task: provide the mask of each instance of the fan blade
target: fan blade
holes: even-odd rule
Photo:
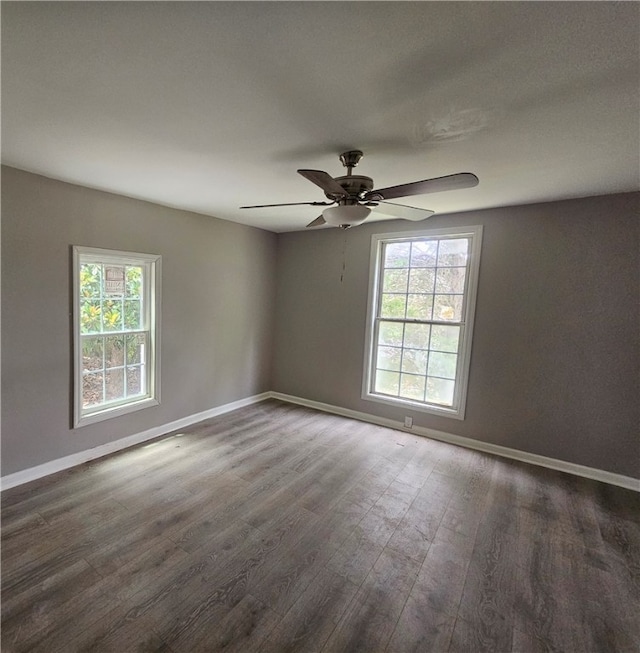
[[[296,171],[304,177],[321,188],[325,193],[331,196],[345,197],[349,195],[329,174],[323,171],[300,169]]]
[[[313,202],[306,202],[290,203],[274,204],[262,205],[242,206],[238,208],[242,209],[265,208],[285,206],[298,206],[302,205],[323,206],[329,206],[335,202],[321,202],[315,201]]]
[[[406,220],[418,221],[426,219],[432,216],[435,212],[430,210],[403,205],[393,203],[384,201],[384,202],[381,201],[379,205],[372,210],[374,211]]]
[[[384,200],[413,195],[425,194],[474,187],[479,183],[478,177],[471,173],[460,173],[451,175],[380,189],[375,189],[369,192],[364,196],[364,200],[370,200],[377,201],[380,199]]]
[[[327,223],[326,222],[323,216],[321,214],[319,217],[314,220],[310,223],[306,225],[306,229],[307,228],[313,227],[320,226]]]

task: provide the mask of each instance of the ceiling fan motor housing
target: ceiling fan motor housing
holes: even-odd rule
[[[335,180],[348,194],[351,199],[359,199],[366,193],[373,189],[373,180],[370,178],[365,176],[351,175],[344,176],[335,178]],[[335,200],[339,200],[341,199],[327,192],[327,198]]]

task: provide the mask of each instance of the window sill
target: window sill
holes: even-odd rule
[[[152,397],[143,399],[134,402],[105,408],[82,416],[76,416],[74,422],[74,429],[80,428],[92,424],[117,417],[153,406],[159,405],[160,401]]]
[[[384,404],[390,406],[407,408],[405,409],[453,419],[464,420],[464,408],[455,408],[443,406],[438,406],[434,404],[427,405],[422,403],[400,398],[369,393],[364,393],[361,397],[365,400]]]

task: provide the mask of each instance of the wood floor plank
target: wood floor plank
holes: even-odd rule
[[[401,478],[403,482],[420,488],[424,486],[433,471],[441,458],[443,457],[445,449],[441,448],[442,453],[439,453],[435,442],[430,443],[432,447],[423,447],[421,442],[415,441],[416,452],[409,462],[404,466],[401,472]]]
[[[448,651],[456,618],[425,605],[424,601],[411,594],[404,605],[401,615],[386,649],[387,653],[418,653]]]
[[[573,616],[573,622],[576,626],[579,622],[582,628],[565,628],[563,636],[568,637],[567,648],[574,643],[589,652],[604,651],[640,651],[640,635],[637,628],[640,603],[632,598],[620,602],[618,575],[601,553],[589,548],[582,542],[576,542],[562,546],[561,553],[563,558],[562,562],[566,572],[562,585],[553,584],[562,599],[565,612]]]
[[[492,481],[486,494],[482,518],[477,530],[458,613],[459,620],[474,624],[474,646],[483,651],[510,651],[514,624],[513,607],[516,589],[514,571],[518,562],[517,542],[517,525],[518,511],[514,509],[516,492],[514,483],[509,482],[512,465],[494,460]]]
[[[21,520],[11,520],[7,525],[5,531],[5,524],[3,520],[2,524],[1,553],[4,558],[14,561],[14,557],[18,555],[26,549],[32,547],[34,543],[44,540],[48,540],[52,534],[52,529],[48,523],[39,514],[40,513],[27,513]],[[6,586],[6,577],[2,578],[2,587]],[[15,569],[15,564],[12,564],[12,568]]]
[[[156,600],[151,610],[144,610],[154,622],[156,630],[171,647],[178,650],[191,650],[206,638],[211,631],[224,620],[226,614],[233,609],[247,597],[248,593],[247,589],[256,570],[264,564],[268,557],[279,545],[284,534],[271,537],[254,538],[243,548],[228,557],[223,566],[208,564],[188,578],[175,580],[170,592],[165,591],[160,601]],[[272,612],[262,603],[261,612]]]
[[[149,521],[136,520],[132,517],[127,523],[127,527],[120,537],[109,537],[103,539],[96,535],[94,544],[82,553],[84,557],[102,576],[114,573],[138,557],[141,553],[159,543],[167,544],[172,527],[176,527],[189,519],[198,504],[197,497],[190,495],[183,500],[167,505],[165,510],[150,516]]]
[[[273,521],[267,534],[250,527],[251,531],[235,549],[222,556],[200,557],[198,563],[173,575],[160,591],[154,594],[148,591],[143,599],[138,594],[130,600],[137,605],[137,613],[149,615],[162,638],[172,647],[177,646],[184,650],[200,641],[206,632],[207,624],[221,619],[223,614],[243,599],[253,576],[271,554],[277,551],[289,534],[299,526],[308,515],[295,506]]]
[[[189,427],[155,440],[11,490],[2,494],[2,652],[87,651],[193,653],[216,651],[323,653],[480,652],[637,653],[640,642],[640,494],[353,420],[270,399]]]
[[[37,604],[32,608],[33,614],[29,621],[24,620],[18,629],[2,629],[2,653],[30,653],[38,650],[47,652],[64,650],[68,643],[83,631],[90,630],[93,624],[119,605],[118,600],[103,591],[98,582],[83,590],[70,591],[47,604],[45,609],[39,609]]]
[[[34,532],[38,532],[42,528],[48,525],[47,521],[37,512],[27,513],[10,521],[2,522],[2,530],[0,534],[2,546],[5,547],[15,541],[19,541],[19,546],[22,545],[21,540],[27,540],[33,536]]]
[[[512,640],[512,648],[511,653],[547,653],[554,650],[553,648],[550,649],[547,642],[540,639],[533,633],[530,631],[524,632],[514,628]]]
[[[438,529],[449,502],[453,488],[448,477],[433,473],[424,484],[419,484],[419,490],[386,546],[392,548],[409,557],[414,558],[421,563],[425,558]],[[402,474],[402,482],[406,478]]]
[[[160,628],[167,624],[167,617],[175,616],[177,612],[188,608],[193,602],[206,598],[210,592],[211,585],[219,585],[238,575],[238,571],[262,544],[265,537],[263,533],[238,520],[217,535],[207,547],[175,565],[163,569],[153,583],[144,585],[132,596],[124,601],[131,609],[134,616],[145,614],[155,614]]]
[[[338,574],[343,576],[359,587],[373,567],[401,520],[409,506],[404,505],[404,513],[401,506],[392,516],[386,514],[386,503],[376,503],[360,521],[353,531],[327,563],[328,568]]]
[[[395,477],[394,475],[379,473],[379,464],[375,462],[372,468],[359,478],[358,482],[348,489],[343,496],[344,499],[363,508],[367,511],[375,504],[386,490]]]
[[[474,625],[475,641],[478,650],[489,651],[510,651],[513,625],[514,578],[509,571],[512,567],[512,561],[504,558],[515,557],[516,540],[493,529],[491,533],[477,539],[467,573],[465,585],[458,612],[458,617]]]
[[[77,653],[112,653],[133,651],[143,653],[171,653],[170,648],[153,630],[149,622],[142,617],[130,619],[125,606],[118,606],[93,623],[86,629],[78,628],[78,635],[69,641],[64,633],[57,634],[48,642],[42,642],[34,651],[40,653],[48,653],[53,650],[68,650]]]
[[[280,617],[272,611],[263,603],[248,593],[230,610],[225,613],[219,621],[215,622],[215,628],[210,621],[205,624],[201,641],[189,643],[189,651],[211,653],[219,651],[227,653],[253,653],[260,650],[264,641],[274,628]]]
[[[34,632],[51,625],[50,617],[59,605],[65,602],[75,593],[80,593],[98,583],[103,579],[87,562],[81,560],[73,564],[64,566],[56,571],[50,569],[45,577],[42,573],[29,578],[22,586],[14,586],[11,591],[4,594],[2,602],[2,637],[8,641],[19,641],[21,632]]]
[[[319,573],[285,614],[262,647],[260,653],[292,653],[320,651],[333,631],[348,606],[352,601],[358,588],[343,577],[331,572],[324,571]]]
[[[450,530],[442,525],[437,531],[424,561],[421,566],[410,596],[431,615],[435,614],[455,618],[458,612],[470,561],[474,546],[474,539]]]
[[[640,522],[637,517],[640,513],[640,493],[620,488],[615,488],[602,483],[593,486],[593,492],[594,508],[605,554],[612,564],[623,567],[617,577],[626,579],[627,592],[640,601]]]
[[[310,584],[315,583],[325,572],[326,565],[340,545],[348,538],[362,518],[364,514],[358,506],[343,501],[337,503],[331,512],[315,520],[301,530],[299,537],[291,539],[289,544],[269,560],[269,565],[260,570],[250,588],[251,592],[280,614],[286,613]]]
[[[134,596],[143,588],[152,585],[172,568],[189,560],[188,554],[171,541],[163,538],[144,548],[137,557],[108,574],[102,584],[103,590],[112,592],[119,600],[123,601]]]
[[[392,550],[385,549],[372,568],[346,610],[341,620],[325,644],[323,651],[348,651],[352,653],[378,651],[384,651],[395,629],[399,618],[416,578],[420,565],[415,561]]]
[[[193,553],[201,547],[207,547],[212,541],[215,545],[217,533],[226,529],[238,520],[250,518],[252,513],[257,523],[268,520],[274,516],[273,507],[271,500],[273,494],[284,493],[295,474],[290,470],[283,468],[271,472],[256,479],[251,483],[244,481],[245,485],[237,489],[233,488],[227,495],[225,491],[215,492],[201,516],[171,536],[173,540],[188,552]],[[271,516],[264,514],[260,519],[255,515],[260,513],[261,505],[272,506]]]
[[[442,525],[449,529],[461,534],[474,537],[478,527],[483,518],[483,512],[486,494],[489,490],[491,483],[492,472],[495,461],[494,457],[474,452],[473,458],[468,451],[466,457],[467,461],[474,460],[474,464],[470,466],[468,473],[461,474],[458,478],[462,481],[458,487],[459,489],[453,493],[442,520]]]

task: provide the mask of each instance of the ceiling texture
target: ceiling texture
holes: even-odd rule
[[[334,177],[346,174],[337,156],[347,149],[361,149],[365,154],[354,174],[368,175],[378,188],[461,172],[475,172],[481,182],[474,188],[408,198],[404,203],[445,213],[638,190],[640,173],[640,4],[631,2],[2,2],[2,162],[44,176],[280,232],[302,229],[320,213],[315,206],[241,210],[240,205],[325,200],[321,190],[295,172],[299,167],[324,170]]]

